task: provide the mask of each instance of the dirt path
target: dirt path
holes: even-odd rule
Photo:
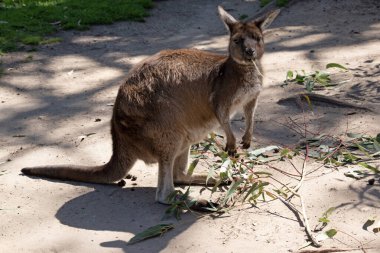
[[[10,53],[2,57],[5,74],[0,80],[0,175],[0,240],[0,252],[296,252],[306,241],[305,233],[292,212],[279,202],[272,202],[256,208],[238,208],[223,218],[214,219],[209,216],[199,219],[192,215],[185,215],[174,230],[161,237],[128,247],[125,243],[135,234],[160,222],[166,207],[154,202],[157,168],[138,162],[132,172],[137,176],[136,182],[128,181],[124,188],[36,179],[23,176],[19,172],[22,167],[49,164],[99,164],[107,161],[111,153],[109,126],[113,102],[120,82],[133,64],[161,49],[191,47],[225,53],[227,42],[226,30],[217,17],[216,6],[221,3],[235,16],[246,15],[251,16],[259,10],[258,1],[222,1],[171,1],[158,1],[145,23],[122,22],[108,26],[97,26],[86,32],[70,31],[58,34],[64,40],[59,44],[41,47],[35,52]],[[293,105],[280,105],[275,102],[302,89],[295,86],[280,88],[288,69],[323,70],[326,63],[335,62],[347,65],[353,75],[352,80],[325,94],[372,108],[374,112],[362,112],[347,108],[317,107],[313,114],[308,114],[309,129],[337,135],[346,131],[374,134],[380,132],[380,43],[380,3],[375,0],[344,0],[334,1],[322,0],[318,1],[300,1],[283,11],[267,34],[267,49],[264,61],[266,89],[263,93],[256,118],[257,122],[255,130],[256,146],[281,143],[290,145],[300,138],[282,124],[289,118],[302,119],[303,113]],[[360,246],[359,241],[369,247],[378,247],[366,252],[379,252],[380,240],[374,234],[362,229],[363,222],[372,217],[380,218],[380,185],[369,186],[365,180],[356,181],[343,175],[344,167],[341,172],[327,169],[317,177],[309,177],[303,190],[312,227],[318,223],[318,217],[330,207],[337,206],[337,211],[333,214],[331,226],[350,235],[338,233],[336,239],[325,242],[326,247],[353,248]],[[233,123],[236,132],[241,135],[243,125],[238,115]]]

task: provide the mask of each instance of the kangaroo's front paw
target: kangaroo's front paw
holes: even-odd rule
[[[247,149],[250,148],[251,142],[250,141],[248,142],[243,141],[241,142],[242,146],[243,149]]]
[[[225,150],[228,154],[228,155],[233,157],[236,156],[237,152],[236,145],[234,144],[227,144],[225,148]]]
[[[242,139],[242,143],[241,141],[242,147],[244,149],[248,149],[251,145],[251,141],[252,137],[250,135],[248,136],[244,135]]]

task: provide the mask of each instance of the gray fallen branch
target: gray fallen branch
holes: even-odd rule
[[[302,250],[297,252],[300,253],[330,253],[339,252],[356,251],[362,251],[364,249],[375,249],[373,248],[348,248],[344,249],[334,248],[330,248],[326,249],[315,249],[317,250],[312,249],[308,250]]]
[[[280,104],[289,104],[289,103],[298,105],[298,106],[302,107],[303,104],[305,104],[304,108],[308,106],[306,96],[308,97],[311,103],[311,106],[314,106],[316,102],[317,103],[323,103],[332,106],[362,110],[371,112],[374,111],[370,108],[354,104],[354,103],[349,102],[340,100],[336,98],[319,94],[313,93],[302,93],[294,95],[293,95],[289,97],[280,99],[277,103]]]

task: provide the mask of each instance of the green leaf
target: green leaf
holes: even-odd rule
[[[364,162],[359,162],[358,165],[359,165],[374,172],[375,173],[380,173],[380,172],[377,168],[370,165]]]
[[[344,70],[348,70],[347,68],[339,64],[335,63],[330,63],[326,65],[326,69],[333,68],[339,68]]]
[[[258,176],[262,175],[266,175],[267,177],[272,176],[272,173],[261,171],[256,171],[258,172],[253,172],[253,174]]]
[[[220,173],[224,173],[227,172],[229,167],[231,163],[231,161],[229,158],[225,160],[221,166],[219,170],[220,170]]]
[[[373,219],[369,219],[363,224],[362,228],[365,230],[369,229],[367,228],[371,226],[375,223],[375,220]]]
[[[314,158],[318,159],[321,158],[321,153],[316,150],[309,150],[308,155],[308,157]]]
[[[333,229],[331,229],[325,232],[328,237],[330,238],[334,237],[337,233],[337,230]]]
[[[286,148],[283,148],[280,153],[282,157],[289,157],[290,149]]]
[[[277,199],[277,197],[272,193],[268,191],[265,191],[266,194],[273,199]]]
[[[126,243],[129,245],[134,244],[143,240],[154,237],[163,235],[165,233],[174,228],[173,222],[168,224],[159,224],[155,226],[150,227],[145,230],[144,231],[137,234]]]
[[[309,79],[307,79],[305,85],[305,87],[308,92],[312,92],[314,88],[315,84],[315,82],[313,80]]]
[[[371,157],[369,153],[368,154],[368,150],[365,149],[367,148],[365,148],[361,145],[356,143],[355,146],[362,152],[366,155],[366,156]]]
[[[336,207],[331,207],[326,211],[324,212],[323,216],[328,217],[329,216],[335,211]]]
[[[263,163],[267,163],[273,161],[279,160],[282,157],[278,155],[274,156],[268,157],[259,156],[257,159],[257,161]]]
[[[310,109],[313,110],[313,107],[309,96],[305,94],[303,96],[307,102]]]
[[[206,180],[206,186],[207,184],[209,179],[211,178],[215,178],[216,172],[215,173],[215,168],[214,166],[210,166]]]
[[[332,229],[328,230],[328,231],[317,234],[318,235],[314,238],[319,242],[320,242],[333,237],[336,235],[337,231],[335,229]]]
[[[187,174],[189,176],[191,176],[193,174],[194,170],[197,165],[199,161],[199,159],[196,159],[192,161],[188,169]]]
[[[322,215],[323,216],[319,218],[319,222],[325,223],[326,224],[330,222],[330,220],[328,218],[336,208],[334,207],[330,207],[329,209],[325,211]]]
[[[346,162],[352,163],[357,160],[359,159],[359,158],[348,152],[347,153],[343,153],[343,159],[344,157],[343,161]]]
[[[343,174],[347,177],[348,177],[359,180],[360,179],[364,178],[365,177],[361,174],[354,172],[347,172]]]
[[[252,185],[243,199],[242,203],[243,202],[247,199],[247,197],[253,193],[253,192],[259,188],[258,185],[258,183],[256,182],[252,184]]]
[[[281,196],[281,194],[284,198],[288,198],[288,196],[287,192],[289,192],[289,190],[285,188],[285,190],[280,189],[276,189],[272,190],[274,191]]]
[[[222,206],[224,206],[230,199],[240,185],[243,181],[243,179],[239,179],[239,180],[232,183],[227,192],[225,197],[222,202]]]
[[[268,147],[261,148],[254,150],[248,152],[249,157],[250,156],[254,156],[257,157],[268,151],[277,150],[281,149],[280,148],[279,146],[266,146]]]
[[[330,220],[329,219],[325,217],[321,217],[321,219],[320,217],[318,221],[323,223],[327,223],[326,224],[330,222]]]
[[[293,79],[293,71],[290,70],[287,72],[286,79],[289,80]]]
[[[321,72],[316,71],[316,75],[315,78],[316,82],[320,84],[325,86],[326,85],[329,83],[330,79],[329,74]]]
[[[374,141],[373,145],[376,151],[379,152],[380,150],[380,144],[375,138]]]
[[[223,180],[222,178],[218,179],[218,182],[217,180],[213,187],[211,191],[212,193],[216,192],[216,191],[218,187],[223,181]]]
[[[319,148],[320,152],[326,153],[330,152],[330,147],[326,145],[320,145]]]
[[[362,137],[363,135],[363,134],[349,133],[347,133],[347,136],[351,138],[357,139]]]
[[[297,73],[295,79],[295,81],[298,83],[302,83],[300,84],[304,83],[305,79],[305,76],[303,75],[301,75]]]
[[[215,153],[214,155],[223,159],[225,159],[229,158],[229,156],[227,152],[222,151],[222,152]]]
[[[209,149],[213,154],[218,153],[218,151],[215,145],[211,145],[210,144]]]

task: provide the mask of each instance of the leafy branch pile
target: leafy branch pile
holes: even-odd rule
[[[248,203],[256,206],[260,202],[278,199],[295,212],[299,214],[302,218],[305,229],[310,241],[307,245],[321,246],[321,241],[334,236],[339,230],[331,229],[321,232],[330,221],[329,217],[335,208],[328,209],[319,219],[320,224],[312,231],[309,224],[302,194],[299,192],[306,176],[328,165],[336,167],[353,164],[361,165],[363,170],[356,170],[356,174],[379,177],[380,171],[369,163],[380,157],[380,133],[375,137],[350,133],[343,137],[321,135],[307,138],[293,149],[276,146],[269,146],[253,150],[239,152],[237,157],[230,157],[223,149],[224,145],[223,136],[211,134],[202,142],[192,146],[191,151],[192,161],[187,172],[191,175],[195,168],[203,166],[208,169],[207,183],[213,181],[214,185],[210,188],[211,194],[218,193],[219,196],[215,202],[210,201],[211,207],[203,210],[222,213],[227,212],[238,203],[244,204]],[[179,219],[183,212],[193,212],[192,207],[197,200],[189,199],[190,187],[189,185],[185,193],[179,190],[175,191],[168,199],[173,203],[166,211],[163,219],[173,216]],[[280,162],[285,161],[290,163],[295,171],[294,173],[282,170],[273,165],[273,161]],[[298,182],[294,185],[280,180],[273,175],[274,170]],[[306,163],[312,159],[322,164],[317,169],[308,170]],[[292,161],[296,156],[304,160],[302,166],[299,170]],[[300,200],[301,211],[292,202],[295,196]],[[151,237],[163,234],[162,230],[158,229],[155,233],[150,233]],[[221,192],[219,186],[228,184],[225,191]],[[377,226],[372,230],[376,233],[380,230]],[[173,224],[162,224],[171,228]],[[315,237],[312,232],[318,233]],[[142,240],[147,238],[141,236]]]
[[[374,176],[380,173],[379,169],[370,164],[371,161],[380,158],[380,133],[375,137],[352,133],[348,133],[343,137],[327,135],[323,134],[306,139],[293,149],[276,146],[269,146],[249,151],[243,151],[236,157],[229,157],[223,149],[223,137],[218,135],[212,134],[203,142],[199,144],[193,145],[191,152],[193,160],[189,167],[190,175],[201,160],[209,169],[207,181],[212,178],[216,181],[210,192],[215,193],[221,184],[230,183],[225,196],[218,201],[219,207],[219,211],[226,206],[233,206],[238,200],[256,205],[258,201],[265,201],[267,196],[275,200],[279,195],[287,199],[289,193],[293,193],[294,189],[280,182],[273,176],[272,171],[276,171],[291,178],[300,180],[303,174],[298,170],[294,173],[287,172],[272,165],[270,162],[277,161],[289,161],[295,169],[292,159],[297,156],[302,156],[303,159],[314,158],[316,162],[322,163],[322,165],[313,171],[309,171],[308,174],[312,173],[326,165],[331,165],[335,167],[339,167],[349,165],[360,165],[364,170],[355,170],[359,173],[369,175],[366,171],[370,171]],[[273,180],[280,184],[281,187],[273,183]],[[262,165],[259,170],[257,165]],[[271,186],[271,191],[267,186]]]
[[[312,73],[306,73],[304,70],[300,71],[294,71],[288,70],[284,84],[286,85],[293,82],[300,84],[305,86],[305,88],[309,93],[316,89],[323,89],[334,86],[338,85],[340,83],[334,83],[331,79],[331,75],[327,72],[317,70]],[[330,63],[326,65],[326,70],[332,68],[337,68],[345,71],[349,70],[345,67],[336,63]]]
[[[306,142],[310,148],[309,156],[314,158],[318,161],[322,161],[324,164],[328,164],[337,167],[353,164],[354,165],[359,165],[375,174],[380,173],[379,169],[371,165],[369,162],[380,157],[380,133],[375,137],[359,134],[347,133],[348,140],[327,135],[319,135],[319,136],[307,139],[305,143],[301,144],[300,148],[305,149]],[[356,170],[358,173],[363,175],[363,172]],[[346,177],[351,175],[346,173]],[[355,178],[354,176],[350,176]],[[362,178],[360,177],[356,179]]]

